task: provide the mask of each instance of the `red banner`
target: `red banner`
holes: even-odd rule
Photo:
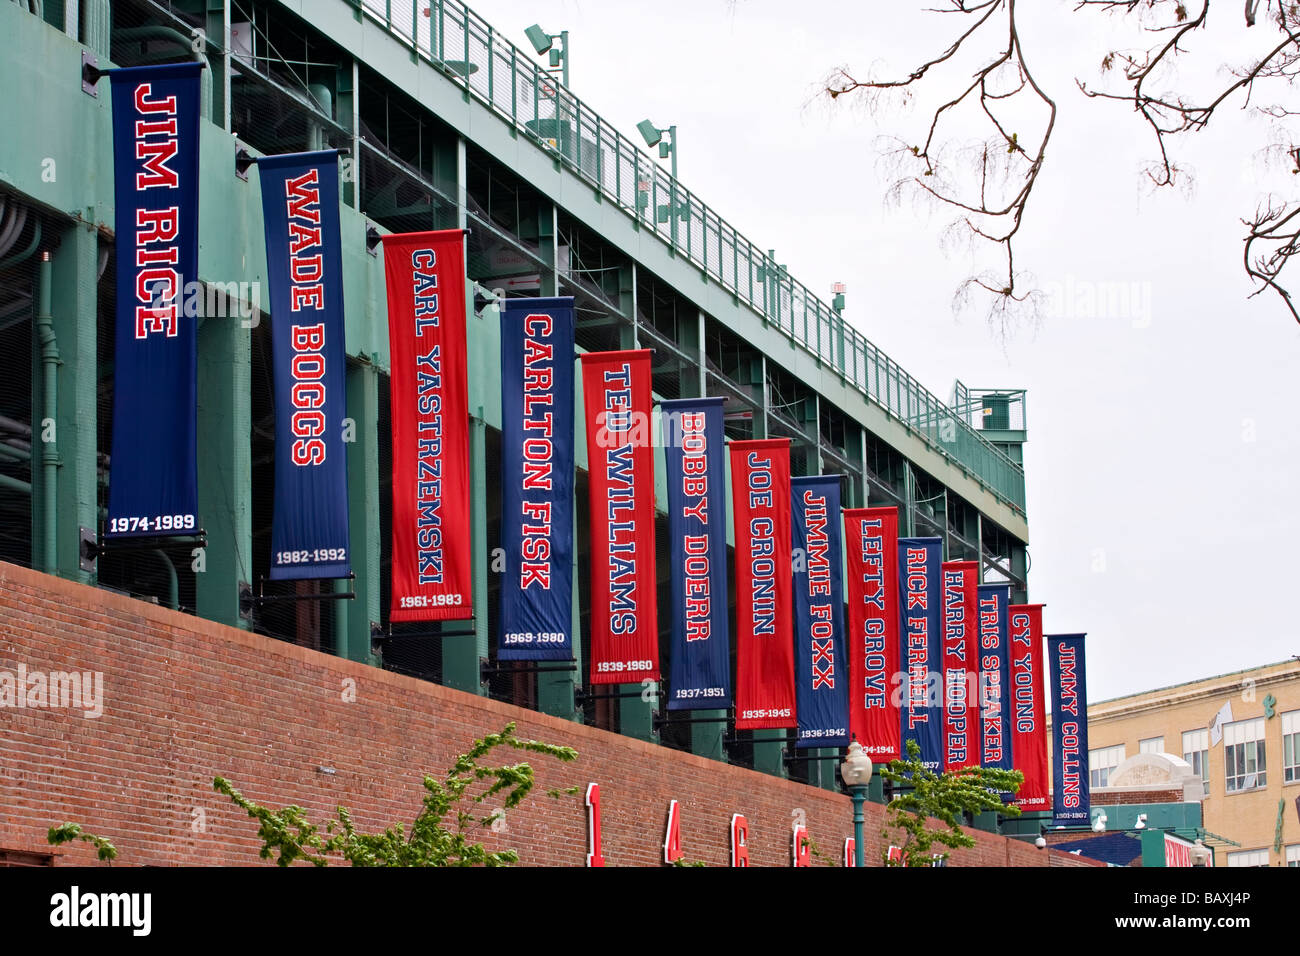
[[[1014,803],[1024,811],[1052,810],[1045,716],[1042,604],[1009,606],[1011,707],[1012,711],[1012,744],[1013,766],[1024,774],[1024,780]]]
[[[660,678],[658,644],[653,445],[651,434],[651,374],[649,349],[585,354],[581,355],[588,461],[591,550],[591,647],[590,680],[592,684],[629,683]]]
[[[851,687],[850,702],[850,731],[874,762],[881,763],[900,757],[901,716],[895,678],[900,672],[899,654],[898,513],[895,507],[847,509],[843,510],[848,573],[846,583]]]
[[[462,229],[384,236],[391,369],[392,495],[392,592],[390,620],[396,622],[472,618],[471,557],[466,350],[465,272]]]
[[[797,726],[792,624],[790,439],[734,441],[729,445],[732,475],[733,511],[737,590],[737,638],[736,729],[792,728]]]
[[[978,566],[976,561],[952,561],[941,564],[944,620],[943,657],[944,681],[944,733],[943,737],[944,769],[949,770],[980,766],[979,703],[975,684],[978,678]]]

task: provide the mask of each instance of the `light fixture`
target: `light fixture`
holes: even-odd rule
[[[536,23],[526,28],[525,33],[527,37],[539,55],[547,53],[552,48],[553,42],[552,36],[548,34]]]
[[[1148,817],[1147,813],[1143,813],[1138,816],[1134,826],[1134,830],[1144,830],[1147,826],[1147,821]]]
[[[1108,819],[1106,814],[1102,811],[1094,821],[1092,828],[1094,832],[1099,833],[1105,832]]]
[[[656,127],[649,119],[641,120],[636,126],[646,142],[647,146],[653,147],[659,144],[664,131]]]
[[[549,66],[553,69],[562,67],[562,81],[565,87],[569,87],[569,47],[568,30],[554,35],[548,33],[537,24],[533,24],[525,29],[525,34],[538,55],[549,54]],[[560,49],[554,49],[554,43],[558,39],[560,43]]]
[[[860,868],[865,865],[864,828],[863,803],[866,796],[866,789],[873,775],[873,763],[859,742],[854,739],[849,746],[847,755],[840,768],[841,777],[849,790],[853,804],[854,818],[855,866]]]

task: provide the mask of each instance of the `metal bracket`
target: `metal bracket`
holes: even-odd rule
[[[186,534],[132,537],[111,539],[111,543],[98,536],[88,528],[80,527],[80,562],[83,570],[94,570],[94,563],[102,554],[135,551],[147,551],[185,544],[206,549],[207,541],[206,531],[202,529]]]
[[[488,658],[479,658],[480,684],[486,683],[489,676],[502,673],[511,674],[545,673],[550,672],[572,672],[577,670],[577,660],[544,662],[524,661],[506,662],[517,666],[512,667],[494,666]],[[553,663],[558,666],[546,666]]]
[[[253,611],[254,605],[252,587],[247,581],[239,581],[237,585],[239,614],[240,619],[251,622],[253,619]]]
[[[600,693],[575,686],[574,693],[575,704],[580,704],[586,701],[593,701],[605,699],[632,698],[640,698],[643,691],[629,691]]]
[[[87,572],[94,572],[96,559],[99,553],[97,533],[92,529],[80,525],[79,530],[79,562],[80,570]]]
[[[652,719],[653,728],[658,730],[662,727],[683,724],[706,723],[727,723],[731,721],[731,716],[721,717],[702,717],[682,718],[675,720],[670,719],[666,716],[656,713]]]
[[[283,603],[340,600],[354,600],[356,596],[356,591],[338,592],[321,592],[310,594],[264,595],[265,578],[259,578],[259,593],[253,596],[250,589],[249,600],[253,606],[261,606],[273,603]],[[334,578],[320,578],[318,579],[293,579],[296,580],[339,580]],[[355,581],[355,573],[349,573],[346,580]]]
[[[243,146],[239,146],[236,150],[234,159],[236,176],[240,179],[246,182],[248,181],[248,169],[257,162],[256,158]]]
[[[82,48],[81,86],[83,93],[98,98],[97,83],[107,72],[98,68],[96,55],[89,50]]]
[[[365,235],[367,252],[372,256],[377,256],[377,251],[382,238],[374,224],[367,222]]]
[[[840,761],[844,758],[840,754],[827,755],[799,755],[787,753],[783,755],[783,762],[787,764],[802,762],[835,761]]]

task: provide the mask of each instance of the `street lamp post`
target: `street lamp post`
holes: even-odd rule
[[[861,868],[865,866],[864,845],[864,822],[863,805],[866,799],[867,789],[873,774],[873,763],[860,744],[855,740],[849,746],[847,755],[840,768],[843,781],[849,789],[854,811],[855,866]]]
[[[570,61],[569,50],[569,34],[567,30],[557,34],[549,34],[536,23],[526,28],[525,33],[530,42],[534,47],[538,55],[550,53],[549,61],[551,68],[561,67],[562,84],[568,89],[570,85],[569,68]],[[558,50],[553,50],[553,44],[557,39],[561,43]]]
[[[660,158],[671,158],[671,170],[669,212],[672,243],[675,249],[677,243],[677,221],[678,215],[676,189],[678,170],[677,132],[675,124],[665,128],[658,128],[649,119],[638,122],[637,127],[647,145],[651,147],[658,146]],[[669,138],[669,143],[663,140],[665,133]]]

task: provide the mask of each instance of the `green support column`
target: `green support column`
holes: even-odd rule
[[[692,717],[718,720],[716,723],[699,723],[691,725],[691,749],[693,753],[722,761],[726,759],[723,741],[727,727],[727,711],[719,708],[687,712]],[[686,376],[682,378],[683,397],[707,397],[706,328],[706,315],[700,311],[691,343],[697,355],[698,374],[694,379],[694,396],[691,389],[692,379]],[[683,347],[689,343],[683,342]]]
[[[916,485],[913,471],[909,461],[904,460],[904,493],[903,512],[900,516],[900,536],[909,537],[915,536],[916,532],[915,516],[916,510]]]
[[[343,204],[359,209],[360,191],[357,186],[361,161],[359,130],[359,97],[356,92],[359,71],[356,62],[352,61],[341,66],[337,73],[335,85],[336,107],[335,114],[338,122],[351,132],[351,155],[340,159],[341,168],[344,172],[341,185]]]
[[[480,407],[470,421],[469,446],[470,462],[472,571],[472,582],[475,616],[472,623],[473,635],[442,636],[443,681],[445,685],[476,694],[483,694],[479,666],[480,658],[488,657],[487,589],[489,568],[485,490],[487,486],[486,451],[486,427]],[[450,621],[443,624],[442,631],[464,631],[472,625],[466,621]]]
[[[1011,548],[1010,563],[1013,576],[1018,579],[1027,581],[1028,562],[1026,547],[1014,543]],[[1027,588],[1014,587],[1012,591],[1012,602],[1017,603],[1023,603],[1028,600]]]
[[[552,204],[547,208],[540,208],[538,214],[538,243],[542,258],[546,264],[546,268],[541,270],[539,293],[541,297],[553,297],[559,294],[558,251],[558,208]]]
[[[229,0],[207,0],[205,31],[209,45],[206,50],[209,64],[216,73],[212,83],[213,99],[211,116],[214,123],[229,132],[231,128],[230,89],[230,18]],[[220,47],[219,52],[213,47]]]
[[[659,739],[653,725],[654,714],[659,705],[660,686],[653,682],[649,701],[640,696],[617,698],[620,733],[653,742]],[[620,327],[620,348],[631,349],[639,347],[636,330],[636,263],[630,263],[621,269],[619,305],[621,312],[633,318],[633,324]],[[624,693],[642,692],[643,684],[613,684],[611,690]]]
[[[787,733],[782,729],[775,730],[753,730],[753,745],[754,769],[781,777],[787,776],[783,758]],[[767,356],[763,354],[761,358],[762,390],[762,416],[754,422],[754,439],[764,439],[768,437],[768,419],[770,400],[767,371]]]
[[[228,317],[216,316],[203,319],[198,330],[197,401],[198,434],[202,436],[198,450],[198,486],[199,520],[208,537],[202,572],[196,573],[196,600],[198,616],[237,627],[248,627],[239,614],[239,583],[244,582],[256,589],[252,574],[251,425],[251,330],[234,314]]]
[[[41,343],[33,336],[35,355],[32,409],[32,463],[33,562],[39,567],[44,548],[44,470],[42,463],[48,444],[54,444],[56,516],[51,525],[55,541],[55,566],[41,569],[71,580],[92,582],[94,577],[80,570],[80,526],[98,531],[97,400],[97,294],[98,245],[95,230],[77,224],[63,232],[50,261],[51,287],[49,291],[52,330],[59,360],[53,371],[57,377],[56,408],[51,416],[44,407],[44,373],[41,360]]]
[[[340,614],[346,615],[345,644],[336,649],[337,654],[355,661],[375,663],[371,648],[370,624],[381,620],[380,543],[379,497],[380,493],[378,412],[379,406],[379,370],[367,361],[363,364],[350,364],[347,371],[346,396],[348,417],[352,419],[354,440],[348,447],[349,533],[356,599],[336,602]]]
[[[582,668],[580,632],[581,619],[578,586],[577,550],[575,546],[573,569],[572,624],[575,637],[573,654],[577,669],[573,671],[539,671],[536,676],[538,706],[543,712],[569,720],[581,719],[575,705],[574,691],[577,684],[581,682]],[[558,208],[552,204],[539,210],[538,217],[539,246],[547,268],[541,270],[541,297],[557,296],[559,287],[558,258]],[[583,412],[579,404],[574,410],[579,419]],[[576,542],[576,516],[575,512],[574,536]]]
[[[572,671],[542,671],[537,674],[538,694],[538,706],[542,712],[566,719],[582,722],[582,713],[575,705],[574,691],[576,683],[580,682],[583,669],[580,634],[581,614],[579,595],[577,551],[575,546],[572,567],[573,580],[571,612],[571,625],[574,636],[573,651],[576,669]],[[573,541],[577,540],[577,517],[575,512],[573,524]]]
[[[936,519],[942,528],[941,538],[941,551],[944,561],[953,560],[950,543],[948,511],[948,489],[944,486],[942,502],[937,509]]]

